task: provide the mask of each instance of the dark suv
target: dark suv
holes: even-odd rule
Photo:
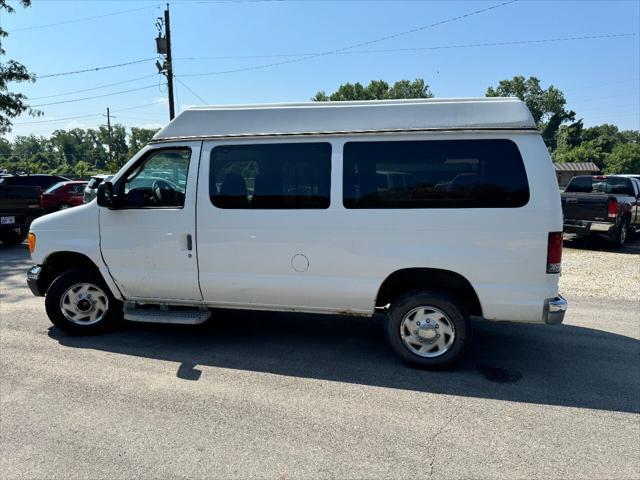
[[[57,183],[62,182],[69,181],[69,179],[61,176],[44,174],[35,174],[31,175],[11,175],[0,177],[0,183],[13,186],[26,186],[37,187],[42,191],[46,190]]]

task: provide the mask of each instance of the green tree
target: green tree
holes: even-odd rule
[[[391,86],[383,80],[377,80],[371,81],[366,87],[358,82],[354,84],[348,83],[339,86],[338,90],[328,95],[324,91],[320,91],[311,99],[314,101],[345,101],[368,100],[400,99],[423,98],[429,98],[434,97],[424,79],[417,79],[413,81],[403,80],[396,82]]]
[[[634,147],[640,146],[640,131],[619,131],[617,126],[610,124],[604,124],[588,128],[584,128],[581,121],[561,127],[557,135],[557,147],[552,154],[554,161],[561,162],[593,162],[606,172],[613,173],[629,173],[633,171],[634,161]]]
[[[25,66],[14,60],[10,60],[5,63],[0,62],[0,134],[4,134],[10,131],[12,124],[11,119],[16,117],[25,112],[38,116],[41,112],[32,109],[26,104],[27,97],[23,94],[9,91],[8,84],[14,82],[18,83],[23,82],[35,82],[35,76],[29,72]],[[12,13],[16,10],[5,0],[0,0],[0,17],[3,12]],[[8,33],[0,27],[0,58],[5,55],[5,51],[2,47],[1,40],[7,37]],[[32,0],[20,0],[20,4],[25,8],[30,6]]]
[[[68,131],[64,130],[57,130],[52,133],[50,140],[56,153],[64,164],[65,163],[73,167],[78,161],[83,159],[85,154],[82,142],[84,134],[83,129],[73,129]]]
[[[496,88],[489,86],[486,92],[486,97],[517,97],[526,103],[548,147],[553,150],[555,146],[555,136],[561,124],[575,118],[575,112],[565,109],[566,99],[561,91],[553,86],[543,89],[538,78],[530,77],[526,79],[522,76],[516,76],[509,80],[501,80]]]
[[[131,133],[129,137],[129,148],[128,153],[130,157],[134,155],[145,146],[146,146],[158,130],[159,129],[151,129],[135,127],[131,127]]]
[[[572,162],[594,162],[601,170],[604,166],[607,153],[598,148],[597,148],[592,145],[584,143],[574,148],[566,149],[558,149],[553,152],[552,155],[554,161],[559,163]]]
[[[0,160],[5,159],[9,159],[7,158],[11,156],[12,150],[12,145],[7,139],[0,137]]]
[[[636,143],[628,143],[626,144],[619,144],[615,146],[611,154],[607,157],[605,167],[605,172],[610,174],[623,173],[640,173],[640,145]]]
[[[109,142],[109,134],[107,126],[99,126],[99,137],[102,143],[107,146],[110,144],[111,148],[111,160],[116,162],[118,168],[124,164],[127,161],[129,148],[127,142],[127,135],[126,128],[120,124],[112,125],[111,138],[111,142]]]
[[[576,122],[569,125],[564,125],[560,126],[556,135],[557,149],[571,149],[581,144],[582,140],[582,136],[584,128],[582,120]]]
[[[85,162],[81,160],[80,162],[79,160],[75,166],[75,173],[81,178],[85,178],[88,168],[88,164]]]

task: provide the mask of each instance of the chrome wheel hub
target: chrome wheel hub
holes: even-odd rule
[[[62,296],[60,302],[61,311],[68,320],[79,325],[90,325],[98,322],[102,320],[108,309],[108,298],[105,292],[99,287],[90,283],[80,283],[73,286],[66,290]]]
[[[455,328],[453,323],[449,317],[442,311],[432,306],[420,306],[409,311],[404,317],[400,324],[400,334],[403,342],[408,349],[413,353],[420,356],[431,358],[440,356],[447,352],[451,347],[455,339]]]

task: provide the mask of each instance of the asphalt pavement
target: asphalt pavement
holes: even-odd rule
[[[0,248],[0,479],[100,478],[477,478],[640,479],[640,302],[567,296],[570,306],[564,325],[554,326],[475,322],[473,350],[457,368],[442,372],[417,371],[400,363],[386,345],[381,327],[367,319],[310,315],[217,311],[210,323],[195,327],[131,324],[116,333],[90,337],[70,337],[51,325],[45,314],[43,299],[32,296],[25,283],[25,273],[30,265],[26,246]],[[628,261],[640,262],[640,256],[632,247]]]

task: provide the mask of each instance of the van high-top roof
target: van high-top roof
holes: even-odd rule
[[[313,135],[441,130],[536,130],[536,125],[525,103],[516,98],[498,98],[427,99],[343,102],[321,102],[193,107],[185,110],[153,137],[154,141],[195,138],[221,138],[302,135]]]

